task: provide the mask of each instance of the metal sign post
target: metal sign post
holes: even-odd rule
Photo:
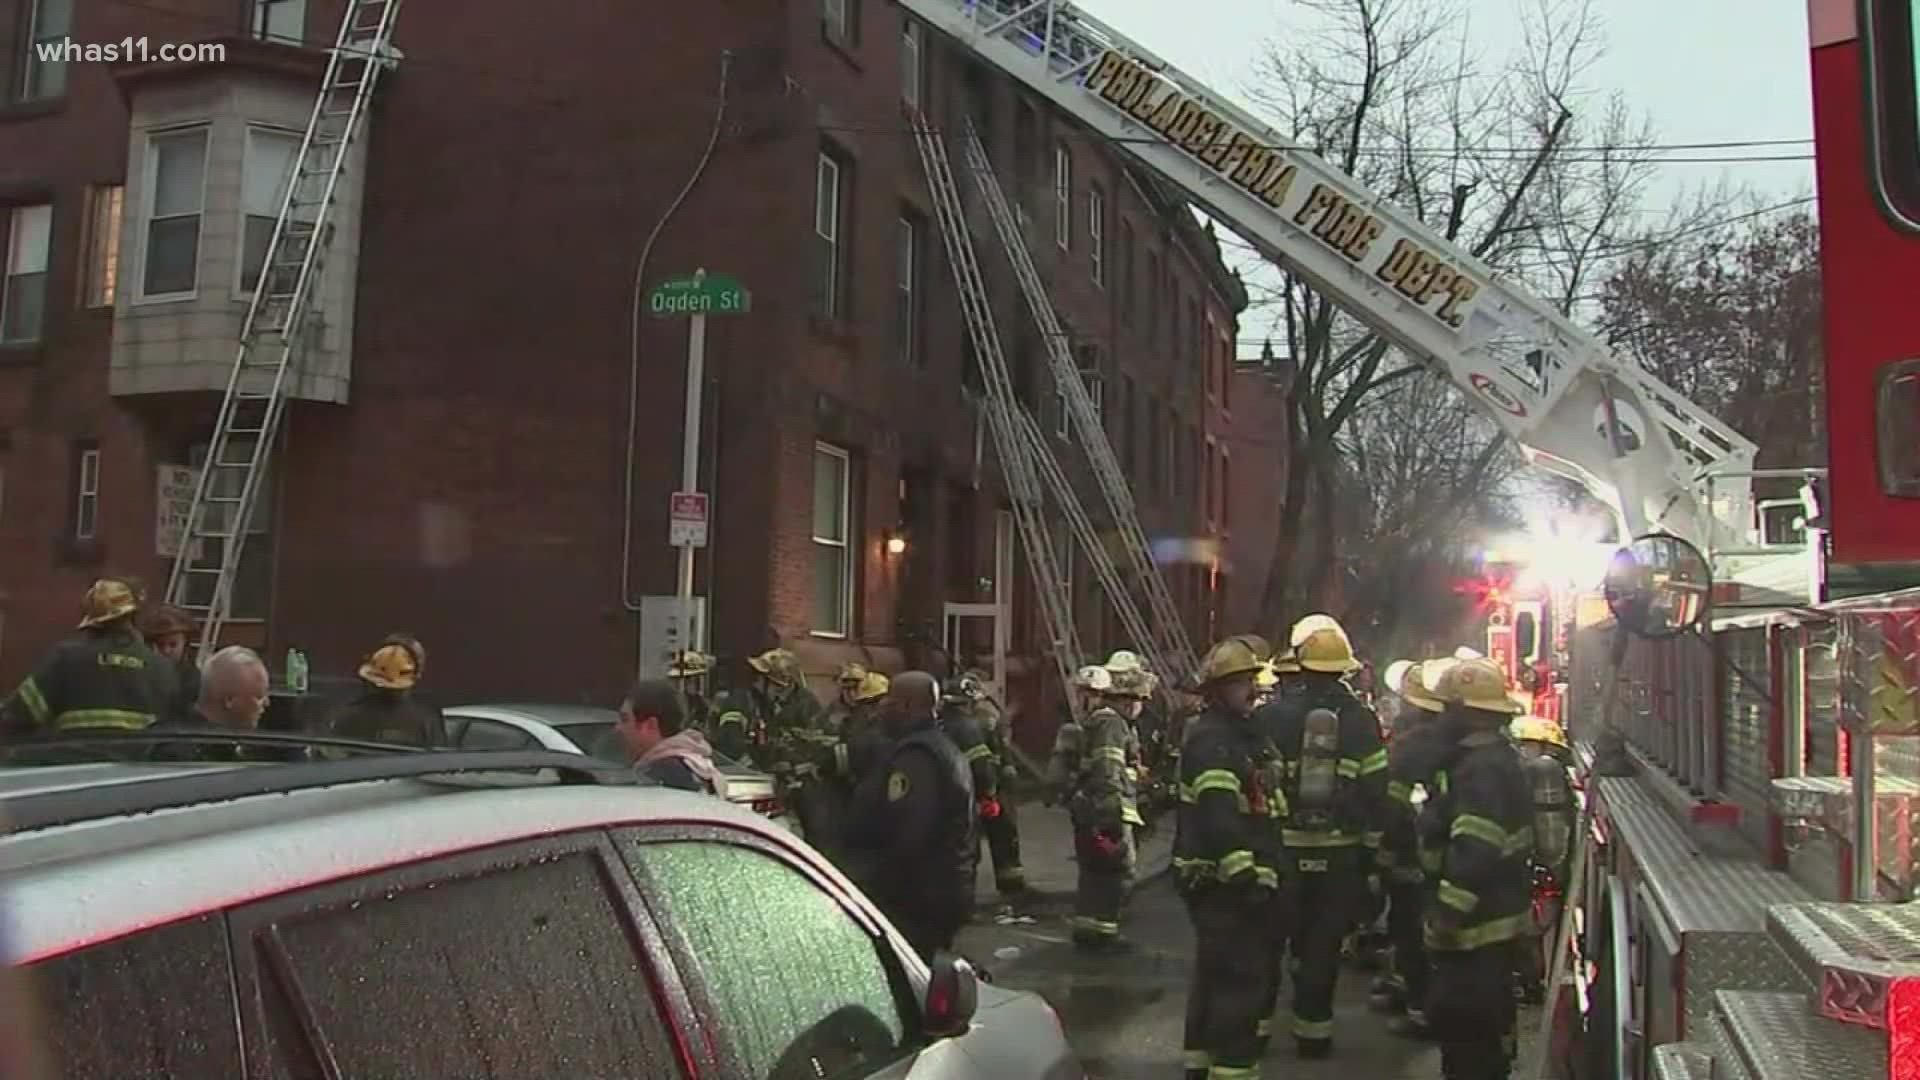
[[[750,308],[750,293],[733,277],[699,270],[690,276],[670,279],[655,288],[648,297],[649,313],[660,318],[690,317],[686,374],[686,394],[683,435],[681,484],[670,500],[670,543],[679,551],[675,653],[694,647],[694,550],[707,545],[709,509],[707,496],[699,491],[699,451],[707,319],[710,314],[745,314]]]

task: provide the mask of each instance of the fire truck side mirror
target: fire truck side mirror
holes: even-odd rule
[[[1604,586],[1604,597],[1619,625],[1636,636],[1658,639],[1674,637],[1699,625],[1705,616],[1712,590],[1711,568],[1699,549],[1684,540],[1668,534],[1648,534],[1616,552],[1608,570]]]

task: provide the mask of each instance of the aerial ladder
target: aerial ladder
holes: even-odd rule
[[[963,314],[986,389],[984,408],[994,445],[1008,485],[1012,510],[1035,588],[1035,595],[1053,643],[1051,651],[1064,686],[1070,686],[1084,656],[1055,548],[1046,529],[1043,492],[1036,469],[1031,436],[1023,422],[1001,346],[989,295],[982,279],[943,137],[933,130],[923,114],[914,109],[911,119],[916,144],[926,175],[937,222],[954,276]]]
[[[199,653],[202,659],[218,648],[245,542],[286,407],[289,384],[315,328],[310,319],[323,276],[334,227],[331,219],[351,148],[362,131],[373,93],[383,72],[398,62],[391,40],[401,0],[348,0],[302,142],[294,158],[259,279],[254,285],[223,399],[190,505],[182,547],[172,566],[166,594],[168,602],[189,612],[200,626]]]
[[[1132,644],[1146,655],[1146,663],[1169,686],[1196,670],[1197,660],[1182,617],[1155,562],[1123,471],[1080,373],[1069,340],[1038,273],[1023,232],[1007,200],[970,115],[965,120],[966,159],[989,216],[1009,258],[1029,310],[1046,347],[1055,384],[1108,509],[1120,549],[1128,559],[1135,583],[1147,600],[1149,620],[1134,602],[1108,548],[1084,513],[1043,439],[1037,442],[1039,454],[1057,471],[1049,477],[1070,525],[1111,600]]]
[[[1615,359],[1602,342],[1526,289],[1504,281],[1470,253],[1148,50],[1064,0],[900,0],[908,12],[957,41],[1154,171],[1218,221],[1420,363],[1442,372],[1538,466],[1575,480],[1613,508],[1630,534],[1660,528],[1707,547],[1744,540],[1753,530],[1750,481],[1723,482],[1710,506],[1697,493],[1707,475],[1737,478],[1751,472],[1756,446],[1635,364]],[[1077,425],[1086,422],[1084,393],[1072,409]],[[1171,626],[1156,602],[1155,621]]]

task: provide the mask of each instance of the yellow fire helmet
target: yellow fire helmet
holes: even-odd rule
[[[883,698],[890,690],[890,681],[887,676],[878,672],[868,672],[862,678],[853,695],[853,700],[858,704]]]
[[[1276,677],[1282,675],[1296,675],[1302,672],[1298,657],[1294,650],[1290,648],[1285,651],[1274,656],[1271,661]]]
[[[1128,650],[1117,650],[1109,656],[1103,666],[1110,672],[1116,673],[1131,671],[1139,671],[1145,669],[1139,657],[1135,652]]]
[[[1399,693],[1401,700],[1414,707],[1428,712],[1437,713],[1444,711],[1444,703],[1435,693],[1437,680],[1454,662],[1448,658],[1411,664],[1404,675]]]
[[[1297,650],[1313,632],[1323,630],[1335,630],[1345,636],[1344,628],[1332,617],[1323,613],[1315,613],[1304,617],[1295,623],[1290,631],[1289,644]]]
[[[857,689],[863,682],[869,673],[867,666],[859,662],[850,662],[843,665],[840,669],[837,676],[837,682],[842,688],[851,689]]]
[[[1110,668],[1103,668],[1109,675],[1109,688],[1101,692],[1114,697],[1133,699],[1144,699],[1151,697],[1153,682],[1149,673],[1138,669],[1114,671]]]
[[[688,650],[678,653],[668,667],[667,672],[668,677],[677,679],[696,678],[706,675],[711,669],[711,658],[697,651]]]
[[[83,597],[83,618],[78,624],[79,629],[101,625],[132,614],[138,606],[138,600],[132,586],[124,580],[113,578],[105,578],[95,581]]]
[[[1354,656],[1351,645],[1343,629],[1336,624],[1312,630],[1295,646],[1300,667],[1307,671],[1331,673],[1348,673],[1359,670],[1362,666]]]
[[[1075,674],[1074,685],[1080,690],[1101,693],[1111,691],[1113,683],[1113,675],[1107,668],[1097,665],[1088,665],[1080,668]]]
[[[1263,661],[1255,676],[1256,688],[1262,691],[1267,691],[1277,685],[1279,677],[1275,664],[1270,661]]]
[[[1214,645],[1203,661],[1196,680],[1204,686],[1242,675],[1257,674],[1261,666],[1261,661],[1245,641],[1238,638],[1229,638]]]
[[[1510,725],[1510,733],[1515,740],[1545,743],[1567,750],[1568,746],[1561,724],[1553,720],[1533,715],[1524,715],[1513,720]]]
[[[418,667],[412,652],[402,645],[382,645],[372,653],[360,667],[358,671],[359,678],[376,687],[391,690],[407,690],[416,685],[418,678]]]
[[[1481,711],[1516,716],[1524,714],[1526,708],[1508,692],[1505,675],[1495,663],[1483,658],[1460,660],[1437,680],[1437,695],[1443,702]]]
[[[1244,634],[1232,635],[1230,640],[1239,641],[1247,645],[1258,659],[1265,661],[1273,659],[1274,651],[1270,643],[1262,635],[1250,634]]]
[[[775,685],[786,688],[798,687],[804,679],[797,659],[789,650],[775,648],[749,658],[748,663],[751,668]]]
[[[1383,684],[1389,692],[1397,695],[1401,694],[1407,672],[1415,666],[1413,661],[1405,659],[1399,659],[1388,665],[1382,676]]]

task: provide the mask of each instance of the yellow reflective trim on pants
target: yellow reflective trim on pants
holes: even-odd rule
[[[992,752],[990,747],[982,744],[973,747],[965,751],[963,757],[970,763],[991,757]]]
[[[1183,1052],[1182,1059],[1183,1068],[1187,1070],[1198,1071],[1209,1069],[1212,1063],[1212,1056],[1209,1052],[1202,1050],[1187,1050]]]
[[[1359,760],[1360,776],[1366,776],[1386,769],[1389,763],[1387,750],[1383,747]]]
[[[1332,1039],[1334,1032],[1334,1023],[1331,1019],[1318,1021],[1303,1019],[1297,1016],[1292,1021],[1293,1034],[1300,1039],[1323,1040]]]
[[[1074,930],[1103,936],[1113,936],[1118,934],[1120,928],[1117,922],[1102,920],[1087,916],[1075,916],[1069,921]]]
[[[1359,846],[1362,838],[1339,832],[1314,832],[1295,830],[1283,830],[1282,836],[1283,842],[1287,847],[1302,848],[1337,848]]]
[[[1255,856],[1249,849],[1238,849],[1228,853],[1219,859],[1217,873],[1220,880],[1226,881],[1255,868]]]
[[[133,731],[142,730],[154,724],[157,720],[153,715],[126,710],[108,709],[83,709],[64,712],[54,718],[53,725],[56,729],[64,731],[82,728],[102,728]]]
[[[17,694],[37,724],[44,724],[49,720],[50,708],[34,677],[30,676],[18,687]]]
[[[1145,823],[1136,806],[1131,803],[1124,803],[1122,807],[1122,819],[1125,824],[1143,827]]]
[[[1279,885],[1278,872],[1274,869],[1263,867],[1255,867],[1254,872],[1255,880],[1258,885],[1278,890]]]
[[[1191,790],[1195,797],[1209,790],[1217,790],[1240,794],[1243,790],[1240,778],[1233,771],[1226,769],[1210,769],[1202,772],[1185,786]]]
[[[1449,881],[1443,880],[1438,884],[1436,897],[1439,902],[1464,914],[1470,914],[1479,903],[1478,895]]]
[[[1214,1064],[1208,1070],[1208,1080],[1258,1080],[1261,1075],[1261,1069],[1258,1064],[1247,1066],[1233,1066]]]
[[[1450,827],[1449,837],[1456,839],[1466,837],[1480,840],[1504,852],[1511,839],[1506,830],[1496,823],[1486,818],[1470,814],[1459,814],[1453,820]]]
[[[1441,929],[1428,924],[1424,936],[1427,947],[1432,950],[1458,952],[1498,945],[1522,937],[1531,928],[1531,917],[1528,912],[1494,919],[1461,929]]]
[[[1397,803],[1411,806],[1413,785],[1404,781],[1392,781],[1388,784],[1387,793],[1390,799]]]

